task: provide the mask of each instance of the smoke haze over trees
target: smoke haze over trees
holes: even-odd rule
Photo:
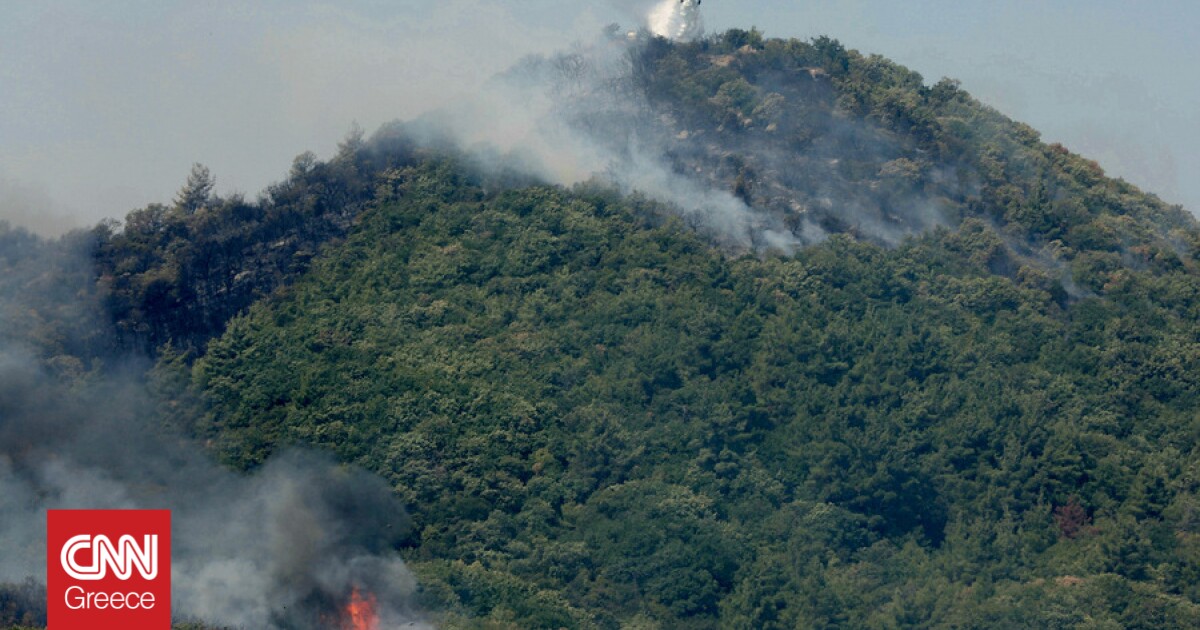
[[[325,158],[352,119],[372,129],[393,118],[407,119],[459,99],[524,55],[563,49],[614,21],[635,29],[652,0],[482,2],[475,0],[344,1],[168,3],[148,12],[139,4],[103,5],[83,0],[56,0],[48,3],[9,3],[0,27],[0,113],[0,199],[35,190],[33,212],[0,215],[27,227],[52,207],[60,220],[36,226],[55,233],[172,197],[193,162],[206,163],[220,179],[219,193],[256,192],[279,178],[288,159],[309,147]],[[1200,7],[1184,2],[1097,5],[1077,0],[1048,6],[1025,2],[999,4],[982,0],[923,0],[914,4],[875,0],[846,3],[713,0],[702,6],[711,33],[756,25],[772,36],[808,38],[828,34],[862,50],[881,53],[935,80],[942,76],[958,77],[975,97],[1043,131],[1048,138],[1099,161],[1108,170],[1187,208],[1200,207],[1200,186],[1183,175],[1200,170],[1200,128],[1191,116],[1190,104],[1200,100],[1200,77],[1177,71],[1177,60],[1200,55],[1199,45],[1186,27],[1200,20]]]
[[[58,505],[175,508],[179,614],[207,623],[310,629],[355,586],[369,588],[397,616],[421,614],[448,628],[1193,627],[1200,623],[1198,460],[1200,228],[1190,216],[975,100],[951,80],[936,82],[825,37],[806,43],[735,29],[687,44],[619,32],[569,53],[528,58],[489,85],[477,102],[382,128],[368,140],[353,132],[327,162],[301,153],[285,178],[255,199],[214,193],[212,174],[197,164],[172,205],[153,205],[55,242],[0,228],[0,484],[1,616],[36,601],[41,510]]]
[[[412,622],[418,614],[411,601],[416,583],[395,552],[395,546],[409,534],[408,517],[379,479],[313,454],[294,452],[279,456],[249,477],[218,467],[172,423],[169,408],[186,401],[165,365],[147,379],[148,360],[123,352],[104,313],[92,262],[97,233],[74,233],[50,242],[0,223],[0,515],[0,586],[0,603],[0,624],[45,624],[45,526],[47,509],[171,509],[173,513],[173,612],[176,618],[255,628],[310,628],[337,609],[355,587],[378,592],[384,618],[393,623]]]

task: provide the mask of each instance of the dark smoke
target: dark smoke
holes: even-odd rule
[[[67,360],[74,325],[99,321],[87,313],[97,306],[84,275],[60,274],[76,264],[65,260],[80,253],[58,245],[0,230],[0,263],[10,272],[0,284],[0,439],[0,583],[19,585],[0,589],[0,619],[44,623],[36,583],[45,577],[45,510],[57,508],[94,509],[171,509],[173,513],[173,611],[177,618],[235,627],[302,630],[329,627],[355,587],[375,594],[386,627],[420,620],[411,602],[416,582],[395,551],[410,533],[408,520],[384,481],[319,454],[293,451],[274,458],[252,474],[243,476],[215,465],[194,445],[162,420],[161,404],[147,381],[147,360],[111,355],[63,372],[51,368]],[[38,328],[57,332],[47,336],[67,341],[51,347],[13,338]],[[58,282],[41,282],[57,272]]]

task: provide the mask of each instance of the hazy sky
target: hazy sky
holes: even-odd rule
[[[614,21],[632,27],[650,0],[516,0],[509,2],[471,0],[189,1],[0,0],[0,217],[42,227],[93,221],[157,201],[169,201],[196,160],[210,166],[221,190],[254,194],[286,173],[293,156],[309,149],[327,157],[354,120],[370,131],[388,120],[408,118],[460,96],[525,54],[564,48]],[[806,38],[827,33],[859,51],[881,53],[923,74],[929,82],[950,75],[980,99],[1041,130],[1045,137],[1098,160],[1110,171],[1193,210],[1200,206],[1200,87],[1199,1],[1039,0],[805,0],[708,0],[702,5],[710,30],[757,25],[770,36]]]

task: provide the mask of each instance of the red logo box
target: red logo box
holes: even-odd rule
[[[170,512],[166,510],[49,510],[47,519],[47,609],[49,630],[169,630],[171,626],[170,597]]]

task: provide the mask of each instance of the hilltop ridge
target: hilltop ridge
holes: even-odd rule
[[[685,221],[734,254],[753,250],[787,252],[838,233],[889,246],[937,228],[955,229],[967,220],[982,221],[1002,242],[991,255],[994,270],[1011,275],[1025,267],[1047,274],[1074,294],[1102,290],[1122,269],[1169,269],[1194,265],[1200,233],[1191,215],[1123,181],[1107,178],[1095,163],[1039,140],[1037,132],[975,101],[948,79],[927,87],[920,76],[878,56],[863,56],[826,37],[812,41],[765,39],[755,31],[732,31],[686,45],[655,39],[628,51],[629,71],[594,83],[580,78],[596,74],[594,58],[579,54],[526,61],[518,74],[536,79],[519,85],[560,95],[552,111],[581,135],[610,151],[619,189],[637,193],[644,184],[676,203],[691,198],[695,206],[674,209]],[[211,200],[202,213],[186,214],[161,205],[131,213],[120,231],[103,228],[96,260],[123,343],[153,350],[166,341],[198,348],[233,315],[303,272],[325,242],[340,238],[372,200],[377,183],[391,169],[439,155],[456,158],[468,176],[492,189],[538,182],[538,172],[521,174],[519,156],[500,156],[512,164],[499,170],[474,157],[450,136],[430,144],[411,122],[381,128],[370,141],[351,137],[329,163],[302,154],[286,180],[270,188],[257,203],[238,197]]]

